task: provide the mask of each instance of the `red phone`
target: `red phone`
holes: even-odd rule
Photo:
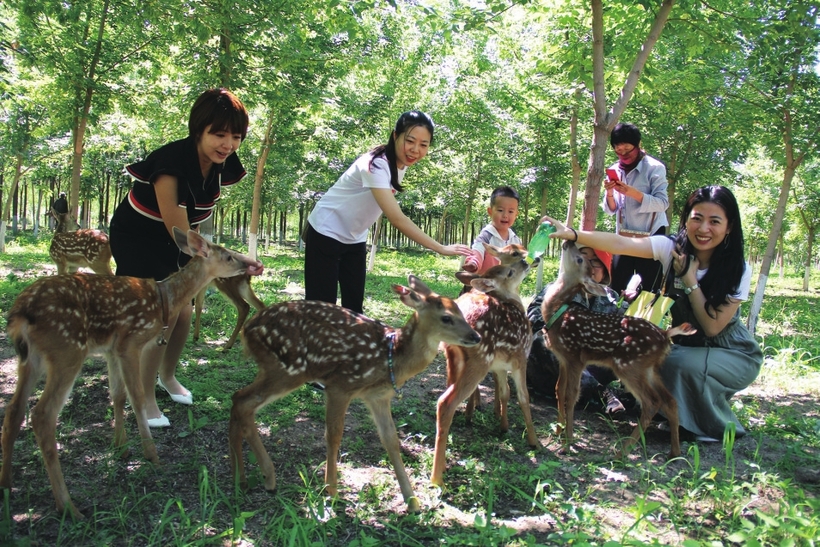
[[[612,181],[616,181],[620,180],[619,177],[618,173],[615,169],[608,168],[606,171],[607,177]]]

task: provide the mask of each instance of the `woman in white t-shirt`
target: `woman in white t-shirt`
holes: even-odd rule
[[[442,245],[426,234],[403,213],[393,194],[403,190],[401,183],[407,168],[425,157],[433,140],[434,127],[432,119],[427,114],[417,111],[409,111],[400,116],[386,145],[377,146],[357,159],[318,202],[309,217],[305,238],[305,299],[336,303],[338,286],[341,291],[341,306],[362,314],[366,269],[366,241],[369,229],[383,212],[394,227],[415,242],[442,255],[470,255],[470,248],[464,244]]]
[[[709,186],[698,189],[690,195],[682,211],[678,233],[674,239],[664,236],[629,238],[610,233],[577,231],[549,217],[543,217],[557,227],[552,237],[570,240],[612,253],[654,259],[663,263],[664,272],[672,265],[675,274],[674,285],[666,292],[676,300],[671,309],[673,326],[689,321],[697,330],[695,336],[678,336],[661,370],[665,385],[676,398],[681,426],[701,441],[715,441],[721,438],[728,423],[734,422],[737,436],[747,433],[731,410],[729,400],[737,392],[749,386],[759,374],[763,359],[759,344],[740,320],[740,304],[749,297],[752,271],[744,258],[744,241],[738,204],[730,190],[721,186]]]

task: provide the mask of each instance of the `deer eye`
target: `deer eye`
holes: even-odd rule
[[[448,315],[446,315],[442,317],[442,321],[443,323],[448,325],[453,323],[453,319]]]

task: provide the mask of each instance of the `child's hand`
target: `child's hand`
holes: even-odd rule
[[[482,260],[480,253],[478,251],[472,250],[472,253],[468,256],[464,262],[463,266],[463,270],[468,272],[473,273],[477,271]]]

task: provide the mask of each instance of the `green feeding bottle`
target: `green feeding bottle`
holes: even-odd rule
[[[538,228],[536,232],[529,242],[528,251],[528,257],[532,260],[541,255],[545,252],[549,243],[549,235],[555,232],[556,230],[554,226],[548,222],[543,222]]]

